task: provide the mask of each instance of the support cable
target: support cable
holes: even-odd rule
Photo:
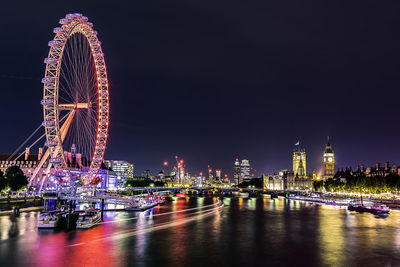
[[[45,133],[41,136],[33,143],[28,147],[29,149],[33,146],[44,137],[46,136],[46,133]],[[16,161],[20,158],[20,157],[24,155],[26,153],[22,153],[13,160]]]
[[[11,158],[15,156],[22,147],[31,139],[34,135],[42,126],[41,124],[39,127],[35,129],[33,133],[16,149],[8,159],[7,157],[7,161],[11,160]]]
[[[8,161],[12,159],[31,138],[33,137],[42,126],[41,124],[23,143],[19,146],[7,160]],[[44,134],[40,137],[31,145],[28,147],[30,148],[33,146],[47,134]],[[67,118],[70,112],[69,112],[62,118],[61,118],[60,122],[61,122]],[[19,156],[14,159],[14,161],[18,160],[21,156],[25,154],[25,150],[24,152],[19,155]]]

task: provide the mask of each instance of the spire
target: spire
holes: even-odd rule
[[[333,153],[332,148],[330,144],[330,140],[329,135],[327,138],[327,142],[326,146],[325,153]]]

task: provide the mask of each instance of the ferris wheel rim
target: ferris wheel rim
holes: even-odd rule
[[[89,44],[91,51],[90,57],[94,60],[96,71],[96,77],[98,101],[98,105],[96,109],[98,113],[97,123],[96,138],[88,170],[81,179],[84,185],[88,185],[96,176],[100,168],[102,163],[107,142],[109,118],[109,106],[108,81],[104,55],[101,48],[101,43],[98,39],[97,32],[93,30],[93,24],[89,22],[87,18],[76,12],[75,14],[67,14],[66,17],[59,21],[62,26],[54,29],[55,36],[49,43],[50,49],[47,57],[44,61],[46,68],[45,76],[42,80],[44,86],[43,101],[42,99],[44,118],[43,124],[46,134],[46,144],[50,152],[50,162],[58,171],[68,170],[67,163],[64,154],[61,129],[59,116],[60,112],[59,99],[59,88],[61,65],[64,54],[64,49],[68,41],[74,34],[79,33],[83,35]]]

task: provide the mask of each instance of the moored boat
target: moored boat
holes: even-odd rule
[[[348,210],[351,211],[357,211],[361,212],[363,210],[363,206],[360,204],[353,203],[349,203],[348,206]]]
[[[101,221],[100,210],[96,209],[88,209],[90,210],[81,211],[79,212],[79,216],[77,221],[76,222],[76,228],[79,229],[88,229],[100,223]]]
[[[383,204],[360,204],[356,204],[350,203],[348,206],[348,210],[351,211],[363,212],[367,212],[375,214],[388,214],[390,211],[389,207]]]
[[[378,213],[389,213],[390,211],[389,207],[383,204],[379,205],[374,205],[372,208]]]
[[[373,204],[373,205],[366,207],[365,208],[367,212],[370,212],[376,214],[382,214],[389,213],[390,211],[389,207],[383,204]]]
[[[151,208],[160,204],[162,204],[165,202],[164,197],[160,196],[151,196],[149,197],[140,199],[132,203],[127,207],[124,209],[127,211],[143,211]]]
[[[38,223],[38,228],[44,228],[53,229],[59,227],[60,227],[60,222],[62,218],[67,212],[62,212],[57,210],[55,211],[45,212],[41,214],[40,215]]]

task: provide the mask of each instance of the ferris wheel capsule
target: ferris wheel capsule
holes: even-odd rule
[[[45,64],[56,64],[58,61],[58,59],[54,58],[45,58],[44,61]]]
[[[73,20],[79,18],[79,16],[80,18],[79,13],[74,13],[72,14],[68,14],[64,17],[67,19]]]
[[[59,20],[59,24],[60,24],[64,25],[69,23],[72,21],[70,19],[64,18]]]
[[[46,99],[42,99],[41,102],[42,105],[50,105],[54,104],[54,98],[48,98]]]
[[[42,122],[42,126],[48,127],[55,126],[55,121],[50,120],[46,120]]]
[[[62,43],[61,42],[56,40],[53,40],[48,42],[48,46],[53,47],[58,47],[62,46]]]
[[[66,31],[64,29],[60,27],[57,27],[53,29],[53,33],[58,34],[63,33]]]
[[[41,82],[44,84],[51,84],[55,82],[55,78],[51,77],[46,77],[42,78]]]

